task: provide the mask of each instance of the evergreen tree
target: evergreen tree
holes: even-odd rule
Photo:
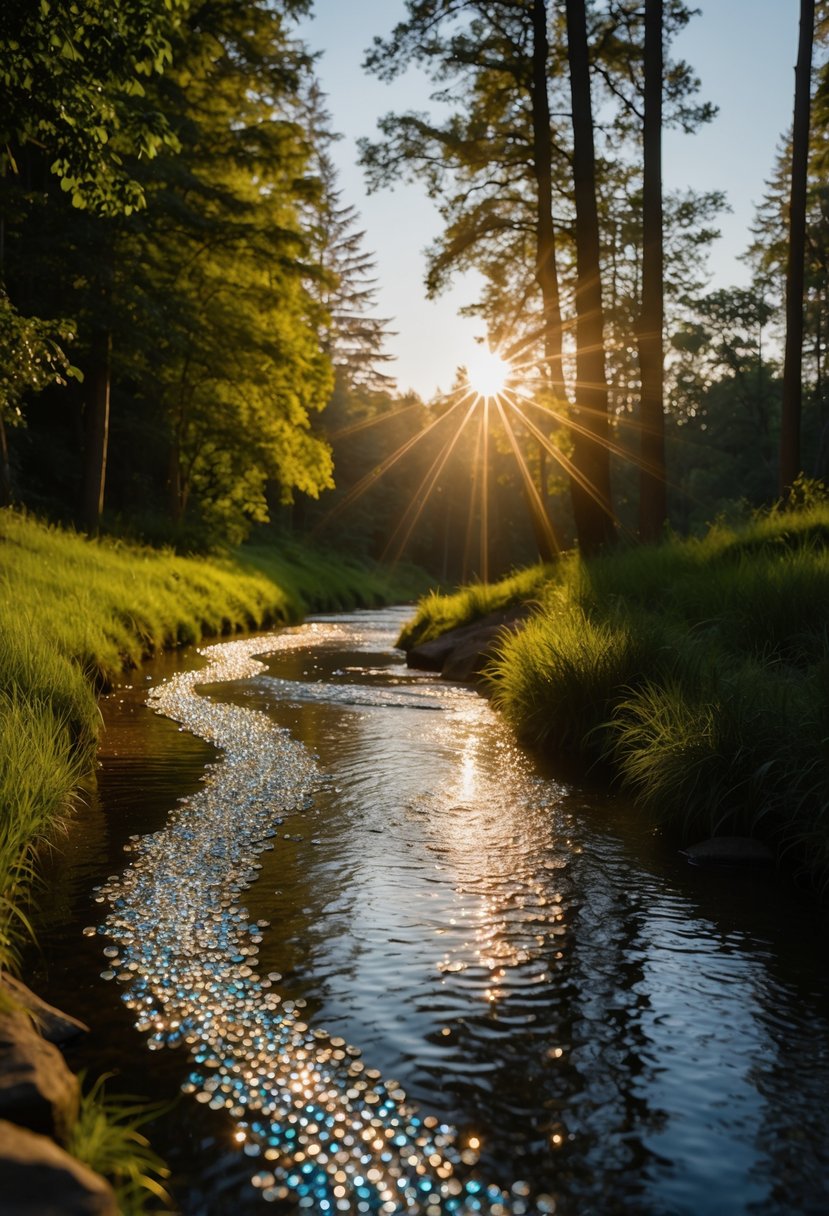
[[[283,13],[263,2],[243,5],[229,0],[200,7],[167,86],[173,95],[181,153],[174,159],[157,160],[146,186],[150,206],[140,232],[121,255],[145,270],[140,328],[163,356],[156,365],[144,363],[142,393],[163,403],[169,448],[167,487],[171,516],[180,525],[192,510],[207,526],[236,536],[247,521],[267,518],[266,486],[273,481],[287,500],[296,489],[315,496],[332,481],[328,446],[311,432],[311,416],[325,406],[331,387],[329,362],[319,347],[317,335],[321,314],[308,288],[315,276],[311,247],[303,231],[303,209],[318,191],[308,172],[309,153],[301,123],[301,83],[309,65],[302,46],[289,38]]]
[[[317,341],[321,312],[309,289],[317,273],[303,227],[303,207],[318,195],[301,122],[300,85],[310,66],[303,48],[291,38],[288,17],[295,6],[222,0],[194,5],[172,44],[174,67],[147,87],[148,101],[164,115],[178,150],[141,164],[139,185],[148,207],[125,218],[85,220],[61,193],[31,208],[12,251],[21,283],[28,280],[35,304],[38,297],[79,320],[79,352],[87,361],[87,385],[93,384],[99,334],[112,335],[113,470],[113,508],[133,514],[167,510],[180,539],[238,539],[252,520],[267,516],[266,487],[271,482],[286,499],[296,488],[315,495],[331,483],[330,449],[311,430],[311,417],[329,400],[331,368]],[[63,202],[61,248],[32,266],[28,251],[47,248]],[[78,441],[66,431],[67,446]]]
[[[536,0],[500,0],[496,3],[419,0],[387,40],[376,39],[366,64],[381,76],[390,77],[414,61],[439,84],[434,99],[451,107],[442,122],[421,113],[388,115],[379,122],[383,140],[361,145],[371,187],[393,182],[402,172],[420,176],[438,202],[445,227],[430,253],[426,287],[434,296],[456,270],[475,268],[484,276],[483,294],[464,311],[483,316],[494,345],[521,362],[547,368],[547,392],[536,395],[552,408],[548,415],[533,413],[548,449],[558,445],[560,464],[571,471],[586,548],[604,535],[606,511],[581,488],[597,477],[609,502],[605,455],[596,454],[610,440],[608,411],[593,405],[579,419],[572,384],[577,267],[573,158],[566,37],[559,9]],[[642,191],[636,159],[619,149],[642,140],[643,5],[631,2],[592,8],[587,61],[595,89],[601,87],[602,129],[592,128],[596,144],[596,206],[599,223],[599,268],[607,283],[604,376],[613,413],[638,410],[639,372],[630,357],[641,306]],[[665,282],[673,296],[690,264],[697,275],[699,246],[712,238],[710,219],[720,199],[672,198],[666,208],[666,246],[683,264]],[[692,102],[697,83],[686,64],[666,63],[664,75],[666,119],[691,128],[713,112]],[[679,0],[666,4],[666,28],[670,34],[691,15]],[[572,416],[569,439],[558,428]],[[581,467],[596,456],[596,469]]]
[[[665,459],[663,327],[664,323],[664,238],[661,158],[664,57],[663,46],[664,0],[645,0],[643,149],[643,224],[642,305],[639,321],[638,343],[641,374],[641,405],[640,410],[642,467],[640,476],[639,533],[642,540],[658,540],[667,520],[667,473]]]
[[[343,203],[342,193],[337,186],[337,172],[328,148],[339,137],[331,132],[330,120],[319,85],[314,80],[308,92],[305,119],[308,140],[312,150],[311,168],[319,181],[321,195],[306,208],[305,219],[312,254],[318,270],[314,292],[322,313],[319,335],[322,348],[345,383],[354,387],[380,391],[393,388],[394,378],[382,369],[394,359],[383,347],[391,335],[389,319],[376,316],[377,281],[375,260],[365,247],[365,232],[359,228],[359,217],[354,207]]]
[[[815,29],[816,82],[806,171],[803,287],[801,311],[802,338],[792,344],[800,352],[802,405],[793,409],[789,398],[788,422],[803,433],[798,436],[789,426],[786,445],[800,457],[792,463],[816,476],[829,477],[829,405],[826,388],[826,354],[829,331],[829,191],[826,184],[825,134],[829,117],[829,66],[826,59],[829,20],[821,10]],[[774,306],[782,341],[786,342],[785,300],[793,307],[797,293],[787,292],[787,277],[791,258],[790,217],[793,153],[791,135],[780,146],[764,198],[757,211],[753,231],[753,238],[747,253],[757,283]]]
[[[573,167],[577,277],[575,296],[576,322],[576,423],[573,436],[574,460],[580,475],[572,481],[573,503],[580,548],[587,555],[596,553],[612,541],[614,532],[611,502],[609,452],[608,389],[605,362],[604,325],[593,120],[585,0],[566,0],[567,47],[571,93],[573,136]]]

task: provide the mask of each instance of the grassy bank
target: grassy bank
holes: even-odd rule
[[[578,758],[585,766],[604,765],[658,823],[686,840],[713,834],[754,834],[824,885],[829,879],[829,505],[819,504],[797,512],[772,512],[739,531],[715,526],[705,538],[625,550],[588,563],[568,556],[538,583],[539,570],[527,574],[540,610],[521,632],[504,640],[489,673],[494,702],[522,740],[550,754]],[[476,614],[464,590],[455,597],[432,597],[421,604],[414,634],[463,622]],[[515,589],[516,578],[488,591],[492,600]]]
[[[413,578],[364,567],[295,546],[246,549],[229,559],[192,559],[112,541],[95,542],[4,510],[0,514],[0,891],[0,969],[14,966],[15,949],[26,929],[26,902],[30,891],[37,848],[72,802],[73,791],[93,760],[99,723],[95,691],[157,649],[233,631],[299,620],[306,611],[348,608],[404,598],[416,591]]]
[[[559,568],[540,564],[517,572],[496,583],[474,583],[462,587],[452,594],[442,594],[433,590],[419,601],[414,617],[404,628],[397,643],[406,649],[430,640],[451,629],[471,622],[502,609],[538,598],[557,575]]]

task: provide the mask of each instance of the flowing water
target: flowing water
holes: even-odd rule
[[[406,668],[393,643],[405,610],[346,615],[161,661],[109,698],[97,793],[52,865],[53,900],[42,927],[41,989],[97,1026],[78,1061],[116,1068],[143,1093],[185,1092],[155,1138],[174,1166],[176,1197],[185,1213],[335,1212],[641,1214],[829,1213],[829,1005],[824,922],[773,873],[707,872],[693,868],[646,830],[622,801],[550,777],[517,746],[483,698]]]

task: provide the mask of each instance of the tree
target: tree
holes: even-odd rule
[[[309,289],[316,276],[310,243],[305,234],[304,209],[319,197],[319,184],[308,176],[309,154],[301,123],[301,84],[310,64],[303,49],[286,32],[284,13],[263,2],[240,7],[230,0],[204,6],[177,54],[177,66],[165,82],[182,151],[174,158],[159,157],[145,179],[149,208],[120,253],[141,285],[137,321],[144,334],[135,374],[143,398],[162,402],[168,441],[168,501],[172,517],[181,528],[189,516],[218,535],[239,538],[250,521],[267,518],[266,488],[272,482],[285,500],[297,489],[314,496],[332,483],[328,445],[311,432],[311,415],[325,407],[331,388],[330,365],[317,340],[322,314]],[[155,344],[163,359],[146,361],[147,348]]]
[[[721,289],[686,302],[687,319],[672,331],[669,370],[669,436],[674,480],[683,492],[672,501],[672,520],[680,527],[705,527],[716,514],[733,512],[740,499],[755,508],[768,503],[776,493],[780,390],[779,370],[764,339],[777,310],[765,296],[762,283],[746,288]]]
[[[639,322],[638,343],[641,374],[641,401],[640,412],[642,465],[640,474],[639,535],[644,540],[654,541],[660,537],[667,519],[667,497],[665,456],[663,339],[664,309],[662,172],[661,167],[663,65],[663,0],[645,0],[643,163],[643,220],[642,307]]]
[[[413,61],[423,64],[436,81],[460,80],[468,91],[460,107],[441,126],[418,114],[388,115],[379,123],[385,139],[380,143],[362,142],[362,156],[372,186],[389,183],[400,170],[423,176],[432,195],[441,198],[446,230],[434,248],[426,283],[434,295],[453,271],[472,264],[483,271],[491,286],[483,306],[498,344],[514,356],[530,361],[538,344],[559,411],[563,405],[561,291],[557,261],[559,235],[553,213],[553,184],[559,192],[569,176],[568,154],[554,136],[548,90],[561,50],[548,42],[549,15],[544,1],[452,4],[444,0],[410,0],[408,20],[398,24],[389,40],[376,39],[366,64],[383,77],[391,77]],[[547,555],[550,523],[534,510],[540,552]],[[534,290],[526,284],[527,270],[541,299],[540,317],[534,319],[527,304]],[[583,512],[602,510],[589,496]],[[436,99],[449,100],[449,88]],[[576,469],[576,480],[589,475]],[[579,444],[577,460],[586,446]]]
[[[311,65],[303,47],[291,39],[286,18],[293,6],[221,0],[196,6],[172,42],[173,66],[146,86],[147,102],[163,114],[176,142],[135,169],[146,207],[124,216],[101,217],[71,207],[67,191],[35,190],[9,243],[10,271],[35,308],[45,306],[78,318],[78,355],[91,386],[96,361],[106,362],[111,333],[112,440],[108,461],[114,471],[112,507],[144,519],[151,535],[190,544],[241,538],[251,521],[266,517],[268,485],[285,498],[297,489],[316,494],[331,483],[330,449],[311,432],[311,416],[324,407],[331,391],[331,365],[318,344],[321,311],[310,290],[316,274],[302,209],[319,195],[301,123],[300,86]],[[74,429],[60,420],[60,429],[74,464],[79,444]],[[160,527],[152,516],[166,515]]]
[[[780,459],[780,493],[786,496],[801,470],[800,437],[802,390],[802,364],[806,206],[811,96],[811,67],[815,14],[815,0],[801,0],[798,56],[795,74],[795,95],[792,143],[791,178],[789,222],[789,252],[786,282],[786,326]]]
[[[22,423],[21,402],[28,393],[37,392],[52,384],[64,384],[69,377],[79,378],[79,372],[69,362],[62,347],[74,337],[73,327],[67,322],[56,324],[22,316],[14,309],[4,290],[0,287],[0,350],[7,353],[0,366],[0,506],[10,506],[13,496],[11,471],[6,426]]]
[[[322,272],[318,298],[324,314],[321,335],[321,347],[331,360],[334,367],[352,386],[380,390],[393,387],[393,378],[382,369],[395,358],[383,349],[387,338],[392,335],[387,318],[380,318],[374,314],[377,293],[376,262],[364,246],[365,232],[358,227],[358,215],[354,206],[342,204],[342,193],[333,186],[336,174],[329,157],[322,157],[320,167],[324,193],[318,208],[318,221],[311,234],[312,246]]]
[[[383,349],[391,334],[389,319],[375,316],[377,287],[375,259],[365,248],[365,232],[358,227],[359,218],[354,206],[343,204],[342,193],[337,187],[337,171],[328,149],[338,137],[330,129],[330,116],[324,106],[324,98],[316,81],[312,81],[305,106],[304,123],[311,152],[310,168],[319,181],[320,195],[305,207],[303,217],[312,255],[318,272],[310,287],[322,310],[319,331],[320,345],[345,385],[382,392],[392,388],[394,380],[382,369],[395,358]]]
[[[7,179],[19,177],[25,158],[45,160],[76,208],[103,214],[130,214],[145,203],[135,172],[136,161],[177,143],[162,111],[146,103],[145,81],[169,65],[172,39],[191,0],[79,0],[70,7],[47,0],[10,0],[0,13],[0,68],[3,84],[3,103],[0,109],[0,174],[3,180],[0,225],[5,232],[11,210]],[[109,334],[103,332],[93,373],[89,378],[87,476],[84,521],[91,531],[97,528],[104,490],[109,412]],[[13,348],[5,348],[0,356],[12,364],[18,357]],[[0,450],[7,451],[4,422],[0,416]],[[5,269],[0,265],[0,282],[5,283]],[[10,493],[5,474],[4,495]],[[12,339],[12,331],[6,326],[5,336]]]
[[[136,159],[153,157],[164,146],[175,146],[175,137],[163,113],[147,103],[145,83],[171,64],[171,42],[190,6],[190,0],[75,0],[71,6],[51,0],[7,0],[0,14],[0,67],[4,99],[0,112],[0,171],[17,173],[20,150],[30,145],[46,151],[52,173],[56,175],[75,206],[101,212],[127,213],[143,204],[143,193],[134,173]]]
[[[463,311],[484,318],[491,343],[521,364],[547,368],[546,387],[528,407],[541,434],[540,489],[546,489],[548,452],[569,475],[578,498],[586,549],[608,528],[606,509],[583,488],[595,476],[608,487],[603,444],[615,443],[611,407],[578,417],[572,381],[574,323],[571,317],[577,280],[576,221],[567,42],[558,10],[540,0],[463,0],[411,0],[407,17],[387,39],[376,39],[366,65],[386,79],[416,62],[439,86],[433,98],[446,109],[440,120],[423,113],[389,114],[380,121],[381,141],[362,141],[362,157],[372,189],[392,182],[403,172],[422,179],[439,206],[445,227],[430,251],[426,279],[429,294],[438,294],[454,272],[474,267],[484,278],[482,294]],[[612,411],[638,409],[639,373],[631,358],[641,305],[642,193],[635,156],[619,155],[620,146],[642,139],[642,0],[626,0],[592,9],[586,85],[602,89],[598,105],[602,122],[586,124],[593,131],[600,270],[609,286],[605,309],[605,383],[612,387]],[[708,223],[716,199],[670,199],[666,241],[684,262],[670,286],[673,291],[689,267],[688,249],[714,236]],[[665,118],[689,129],[712,115],[712,108],[691,102],[698,84],[686,64],[670,62],[664,70]],[[668,33],[682,26],[691,15],[681,0],[667,0],[665,22]]]
[[[608,403],[601,282],[601,265],[596,186],[596,173],[585,0],[566,0],[567,44],[572,106],[576,257],[577,265],[576,302],[576,425],[573,438],[574,460],[580,475],[572,481],[572,495],[580,548],[587,556],[597,552],[613,541],[614,532],[610,492]]]

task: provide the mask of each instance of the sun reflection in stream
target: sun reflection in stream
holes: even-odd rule
[[[550,963],[561,960],[560,940],[566,932],[566,918],[561,895],[550,891],[548,871],[539,875],[534,867],[538,844],[516,818],[511,807],[498,804],[503,797],[503,773],[515,760],[510,745],[499,740],[500,755],[483,754],[488,734],[469,728],[460,746],[456,783],[445,792],[449,812],[439,819],[445,864],[457,874],[455,890],[462,903],[456,919],[470,930],[455,936],[436,965],[442,976],[467,973],[485,1003],[494,1009],[517,987],[521,990],[551,982]],[[571,850],[570,841],[552,839],[546,864],[547,871],[566,867]],[[539,798],[549,798],[549,782],[537,791]],[[479,709],[473,705],[469,711],[475,716]],[[528,924],[536,931],[526,932]]]

